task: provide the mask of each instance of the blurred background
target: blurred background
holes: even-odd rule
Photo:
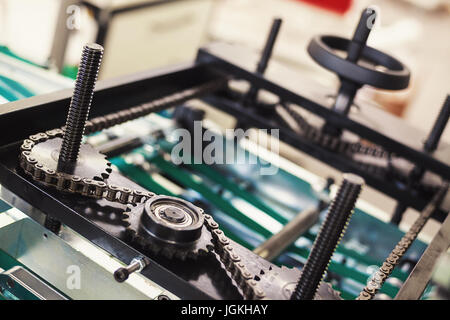
[[[243,45],[259,51],[262,47],[273,18],[282,17],[283,25],[274,52],[273,59],[299,72],[299,92],[307,91],[313,88],[327,88],[332,93],[338,85],[338,78],[313,62],[306,52],[307,43],[316,34],[332,34],[350,37],[363,7],[373,5],[380,9],[381,15],[369,39],[369,44],[398,58],[412,70],[411,86],[406,90],[399,92],[376,91],[366,86],[359,94],[376,102],[381,106],[427,132],[431,126],[445,97],[450,91],[449,81],[450,67],[450,0],[250,0],[93,0],[89,1],[55,0],[0,0],[1,21],[0,26],[0,86],[1,103],[70,86],[76,74],[78,61],[83,44],[87,42],[98,42],[106,48],[100,78],[106,79],[154,68],[192,61],[195,57],[198,48],[210,42],[219,41]],[[282,82],[283,76],[270,65],[267,74]],[[443,135],[444,140],[450,141],[450,127]]]

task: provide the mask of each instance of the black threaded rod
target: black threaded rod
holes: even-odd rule
[[[265,73],[267,67],[273,51],[276,40],[282,24],[282,19],[278,18],[275,18],[272,23],[271,29],[267,39],[261,56],[259,61],[257,65],[256,73],[262,75]],[[258,91],[258,88],[255,86],[251,86],[245,98],[246,101],[251,103],[255,102]]]
[[[370,7],[365,9],[364,9],[362,13],[356,29],[348,47],[346,60],[357,63],[365,47],[376,17],[376,11]],[[348,114],[354,98],[361,85],[341,78],[341,85],[338,92],[336,100],[333,107],[333,110],[342,114]]]
[[[103,53],[103,47],[97,44],[87,44],[84,47],[72,97],[66,122],[66,127],[58,162],[58,170],[64,172],[71,173],[77,160],[82,138],[84,133],[85,124],[87,120],[93,96],[94,87],[97,80],[100,65]]]
[[[327,270],[331,258],[336,248],[344,234],[364,182],[362,178],[353,174],[343,174],[343,180],[337,194],[330,206],[326,217],[317,236],[296,287],[291,297],[291,300],[312,300],[316,293],[317,289]]]
[[[431,131],[424,145],[424,150],[427,152],[431,152],[435,151],[439,143],[441,137],[445,129],[450,117],[450,95],[447,95],[446,99],[437,118]]]

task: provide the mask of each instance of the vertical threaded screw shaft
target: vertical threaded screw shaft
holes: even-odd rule
[[[327,270],[332,256],[336,248],[344,234],[364,182],[362,178],[353,174],[343,174],[343,180],[337,194],[330,206],[324,221],[317,236],[296,287],[291,297],[291,300],[312,300],[316,293],[317,289]]]
[[[84,133],[85,124],[87,120],[92,101],[94,88],[96,83],[103,54],[103,47],[97,44],[86,44],[83,49],[81,60],[78,72],[66,122],[66,127],[58,162],[58,170],[70,173],[70,172],[77,160],[82,138]]]

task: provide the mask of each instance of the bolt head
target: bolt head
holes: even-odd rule
[[[186,216],[183,210],[179,208],[175,207],[166,207],[160,214],[163,219],[173,223],[181,223],[185,221],[186,220]]]
[[[114,272],[114,277],[117,282],[123,282],[128,279],[129,275],[129,272],[124,268],[120,268]]]

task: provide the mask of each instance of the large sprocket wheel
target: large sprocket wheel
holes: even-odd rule
[[[213,250],[212,237],[210,233],[204,225],[204,215],[203,210],[186,201],[174,197],[164,196],[155,196],[145,202],[134,206],[130,206],[124,214],[123,219],[129,223],[127,230],[128,240],[144,249],[156,254],[160,254],[168,258],[177,258],[183,260],[187,258],[196,258]]]
[[[106,158],[106,156],[100,153],[91,146],[87,144],[81,144],[81,145],[77,161],[74,165],[72,175],[84,178],[88,178],[93,180],[102,181],[108,178],[112,170],[111,168],[111,164]],[[61,149],[62,139],[57,137],[34,145],[30,152],[30,156],[37,160],[38,163],[43,165],[43,166],[56,172],[58,171],[58,165],[59,153]]]

